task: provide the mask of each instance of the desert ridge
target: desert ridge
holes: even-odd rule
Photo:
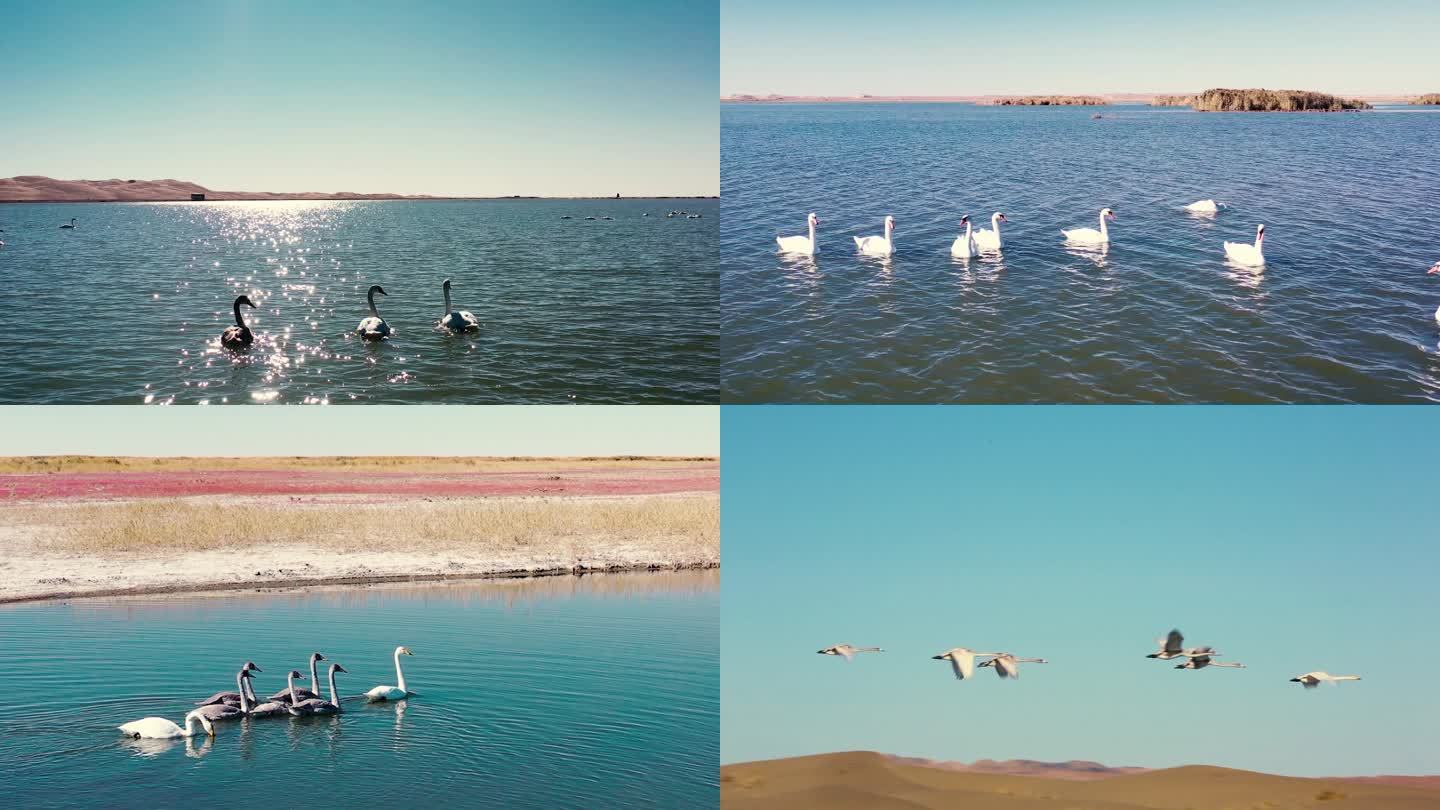
[[[1399,785],[1368,779],[1290,777],[1201,765],[1152,770],[1119,769],[1112,775],[1086,779],[961,770],[868,751],[850,751],[726,765],[721,767],[721,806],[727,810],[818,810],[822,808],[871,808],[875,810],[915,810],[963,807],[972,810],[1023,808],[1083,808],[1087,810],[1215,810],[1238,807],[1301,808],[1334,806],[1384,810],[1416,810],[1440,806],[1440,780],[1414,781]],[[1027,774],[1046,773],[1045,763],[1016,763]],[[1071,772],[1073,763],[1055,763],[1055,773]],[[988,768],[1001,771],[1006,763],[988,763]]]

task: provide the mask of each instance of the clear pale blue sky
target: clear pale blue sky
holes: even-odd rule
[[[1440,27],[1440,5],[1430,0],[1378,0],[1362,3],[1334,0],[1219,0],[1204,3],[1050,0],[1011,3],[969,0],[919,0],[908,2],[721,0],[721,93],[816,95],[970,95],[975,94],[1194,91],[1215,87],[1295,88],[1354,94],[1440,91],[1440,50],[1434,43]]]
[[[1440,670],[1434,623],[1440,609],[1435,583],[1440,564],[1440,410],[1420,407],[726,407],[722,413],[724,554],[722,648],[722,762],[860,749],[970,761],[981,758],[1082,759],[1141,766],[1209,764],[1299,775],[1435,773],[1440,712],[1428,674]],[[989,673],[961,684],[934,655],[957,645],[1051,659],[1049,665],[1025,665],[1019,681],[1003,682]],[[1249,669],[1182,671],[1145,656],[1172,626],[1186,632],[1187,644],[1212,644]],[[1314,669],[1363,675],[1364,681],[1308,692],[1287,679]],[[814,651],[839,642],[883,646],[888,652],[847,662]]]
[[[141,406],[11,406],[0,408],[0,456],[57,454],[178,455],[716,455],[719,449],[719,406],[370,406],[329,408],[276,407],[206,408],[148,408]]]
[[[130,2],[0,0],[0,84],[4,121],[0,131],[0,176],[39,174],[68,179],[178,178],[222,190],[395,192],[465,195],[712,195],[718,193],[718,10],[715,4],[650,0],[605,5],[584,0],[345,2],[339,0],[195,2],[140,0]]]

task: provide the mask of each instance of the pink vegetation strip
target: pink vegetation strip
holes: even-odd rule
[[[518,496],[530,495],[571,496],[638,495],[719,491],[719,466],[682,469],[433,474],[313,471],[211,471],[0,475],[0,500],[109,499],[164,498],[209,495],[319,495],[338,494],[445,497]]]

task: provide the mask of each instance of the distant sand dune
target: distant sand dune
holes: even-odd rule
[[[155,202],[190,201],[192,194],[204,194],[206,201],[354,200],[521,199],[540,199],[518,195],[499,197],[441,197],[429,195],[404,195],[384,193],[328,192],[253,192],[213,190],[192,182],[171,179],[157,180],[114,179],[104,180],[62,180],[34,175],[0,178],[0,202]],[[641,196],[631,195],[626,199],[710,199],[705,197],[653,195]],[[571,199],[615,199],[609,196],[594,198],[575,197]]]
[[[1433,782],[1400,786],[1367,780],[1297,778],[1206,766],[1191,766],[1134,773],[1134,769],[1107,769],[1094,763],[1053,763],[1054,773],[1099,769],[1117,771],[1111,776],[1082,780],[960,770],[966,766],[950,763],[948,768],[873,752],[844,752],[728,765],[721,768],[721,806],[727,810],[805,810],[812,808],[877,808],[881,810],[938,810],[942,808],[1029,808],[1107,810],[1168,810],[1254,807],[1271,809],[1329,807],[1374,810],[1416,810],[1440,806],[1440,791]],[[1013,764],[1028,772],[1044,772],[1048,763],[1020,762],[983,764],[992,770]]]
[[[188,201],[194,193],[204,194],[207,200],[249,200],[424,199],[429,197],[409,197],[393,194],[359,194],[351,192],[322,193],[318,192],[290,193],[216,191],[191,182],[170,179],[158,180],[62,180],[41,176],[19,176],[0,180],[0,201],[21,202],[126,202]]]

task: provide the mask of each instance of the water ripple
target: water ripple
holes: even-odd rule
[[[3,207],[7,245],[1,249],[0,401],[11,403],[258,403],[433,402],[456,403],[713,402],[719,394],[715,200],[538,201],[333,202],[16,205]],[[378,306],[397,334],[382,344],[362,342],[352,331],[366,312],[365,291],[377,282],[389,293]],[[244,293],[258,306],[245,312],[257,342],[242,355],[221,349],[217,336],[231,321],[231,302]],[[474,312],[485,327],[476,335],[453,336],[432,327],[443,309],[440,282],[452,277],[455,307]],[[702,219],[666,218],[669,207],[705,213]],[[81,221],[75,231],[60,231],[55,223],[74,215]],[[584,221],[585,214],[614,215],[613,221]]]
[[[1096,121],[1086,109],[887,105],[725,105],[722,110],[722,399],[735,402],[1419,402],[1440,400],[1440,333],[1434,321],[1440,286],[1423,271],[1440,257],[1440,241],[1429,218],[1440,193],[1440,114],[1291,115],[1215,114],[1122,105]],[[964,212],[985,228],[993,211],[1006,212],[1004,256],[955,261],[947,253]],[[1106,252],[1066,248],[1059,228],[1095,226],[1096,212],[1108,204],[1120,215]],[[823,219],[820,256],[803,260],[775,254],[775,233],[800,233],[811,210]],[[1220,243],[1251,240],[1256,222],[1267,223],[1267,267],[1262,274],[1226,262]],[[878,233],[885,214],[897,217],[896,256],[882,261],[855,256],[851,237]],[[1231,205],[1214,218],[1189,216],[1181,206],[1209,196]]]

